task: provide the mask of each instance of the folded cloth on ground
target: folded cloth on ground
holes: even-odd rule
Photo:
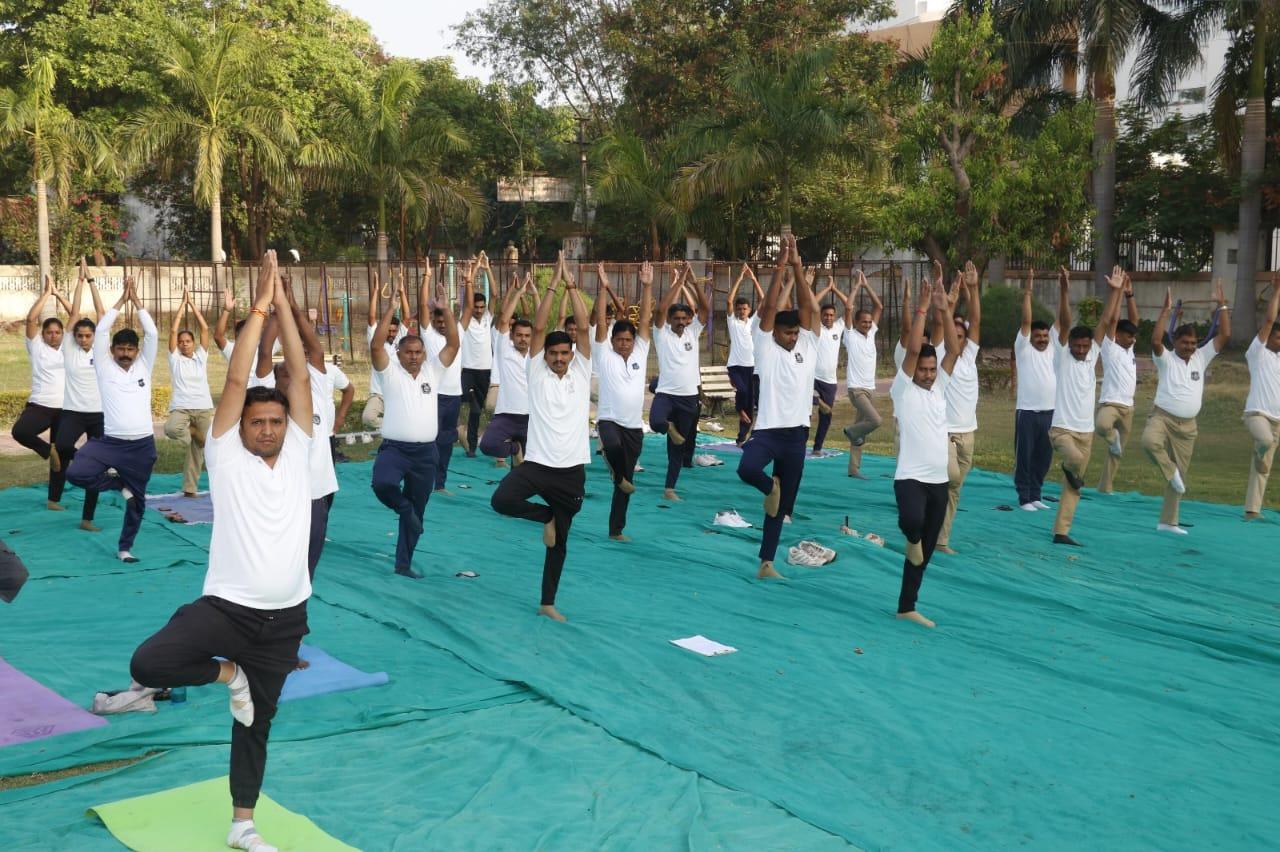
[[[97,715],[109,715],[130,712],[156,712],[154,696],[160,690],[142,686],[135,681],[127,690],[116,692],[99,692],[95,694],[91,708],[91,712]]]

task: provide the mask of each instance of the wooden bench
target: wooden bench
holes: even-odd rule
[[[734,399],[736,392],[729,378],[726,367],[722,365],[700,367],[700,404],[706,416],[718,416],[725,401]]]

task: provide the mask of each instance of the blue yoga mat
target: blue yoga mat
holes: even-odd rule
[[[287,678],[279,700],[283,702],[332,693],[385,685],[390,681],[387,672],[368,673],[357,669],[333,657],[320,649],[303,644],[299,650],[299,657],[310,664],[308,668],[292,672]]]

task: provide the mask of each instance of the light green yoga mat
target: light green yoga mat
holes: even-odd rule
[[[97,816],[120,842],[136,852],[218,852],[227,848],[225,841],[230,826],[231,800],[226,776],[160,792],[96,806],[89,809],[89,814]],[[310,819],[283,808],[264,794],[255,807],[254,821],[260,835],[283,852],[347,852],[354,848],[335,839],[317,827]]]

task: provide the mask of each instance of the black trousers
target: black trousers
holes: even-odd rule
[[[899,527],[909,543],[922,543],[923,559],[920,565],[913,565],[909,559],[904,559],[903,575],[898,608],[899,614],[914,610],[925,570],[933,554],[946,513],[948,498],[948,483],[925,483],[914,480],[895,480],[894,487],[899,513]]]
[[[554,468],[526,461],[511,470],[498,486],[491,498],[491,506],[498,514],[544,523],[555,520],[556,544],[545,552],[540,603],[545,606],[554,605],[560,579],[567,552],[567,540],[573,518],[581,508],[585,490],[585,465],[579,465],[568,468]],[[531,502],[528,497],[539,496],[545,503]]]
[[[269,732],[284,682],[297,663],[300,643],[308,632],[306,602],[281,610],[257,610],[207,595],[179,608],[163,628],[144,642],[133,655],[130,667],[132,678],[146,687],[167,688],[203,685],[216,681],[221,667],[215,657],[222,657],[239,665],[247,677],[254,706],[254,724],[248,728],[237,721],[232,724],[230,762],[230,790],[234,807],[253,808],[258,798],[265,771]]]
[[[335,495],[331,493],[323,497],[311,500],[310,526],[308,550],[308,569],[310,577],[314,581],[315,572],[322,554],[327,533],[328,519]]]
[[[104,421],[102,412],[82,412],[63,410],[54,437],[54,445],[57,449],[64,471],[68,468],[76,453],[76,443],[83,434],[90,439],[103,437],[104,431]],[[81,520],[92,521],[95,515],[99,492],[92,490],[86,490]],[[49,499],[59,500],[60,496]]]
[[[674,490],[682,467],[691,467],[696,443],[699,408],[699,399],[698,395],[676,396],[665,393],[656,393],[650,407],[650,425],[653,431],[667,436],[667,455],[668,461],[665,488]],[[677,445],[670,439],[669,426],[673,426],[685,439],[684,445]]]
[[[461,372],[462,402],[468,406],[467,425],[467,456],[475,456],[480,419],[484,409],[491,382],[491,370],[463,368]]]
[[[12,427],[11,434],[17,443],[37,453],[41,458],[50,459],[50,446],[56,438],[63,409],[43,406],[28,402]],[[48,487],[48,501],[59,502],[64,488],[67,460],[64,458],[59,470],[55,471],[51,460],[50,465]],[[39,436],[47,430],[49,434],[48,442]]]
[[[609,465],[614,486],[609,521],[609,536],[621,535],[626,523],[630,495],[617,487],[622,480],[633,481],[635,469],[643,446],[643,431],[638,428],[627,428],[606,419],[596,423],[603,453]]]

